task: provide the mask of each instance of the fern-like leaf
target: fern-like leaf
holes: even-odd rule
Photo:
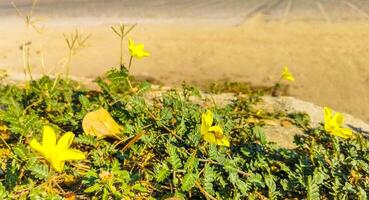
[[[160,165],[155,168],[155,177],[156,179],[159,183],[164,181],[170,174],[170,170],[168,166],[164,163],[165,164]]]
[[[188,191],[195,186],[196,181],[198,177],[198,175],[193,173],[189,173],[187,174],[183,177],[181,189],[185,191]]]
[[[167,146],[167,152],[169,155],[169,162],[174,170],[176,170],[182,167],[181,159],[179,157],[176,151],[176,147],[171,144],[170,144],[168,145]]]

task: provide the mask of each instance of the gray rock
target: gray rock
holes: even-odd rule
[[[311,120],[311,124],[313,127],[318,125],[318,124],[323,122],[323,108],[312,103],[308,102],[292,97],[277,97],[263,96],[263,103],[265,107],[272,107],[277,110],[282,111],[289,113],[296,112],[305,112],[310,116]],[[342,113],[345,118],[345,126],[346,126],[358,132],[369,135],[369,125],[362,120],[356,118],[346,113]]]
[[[262,102],[256,105],[256,108],[270,112],[282,112],[289,113],[302,112],[306,113],[310,116],[311,122],[311,127],[316,127],[323,122],[324,119],[323,108],[312,103],[301,100],[293,97],[288,97],[284,96],[280,97],[264,96],[262,98]],[[280,146],[286,148],[294,148],[295,146],[293,142],[295,135],[299,134],[303,134],[303,130],[294,126],[284,126],[277,121],[276,123],[272,124],[266,124],[263,128],[265,133],[268,140],[276,143]],[[345,122],[344,126],[348,127],[359,133],[369,136],[369,124],[346,113],[342,113],[345,118]],[[222,94],[218,95],[210,94],[203,94],[204,99],[210,99],[215,103],[220,106],[228,104],[236,97],[232,94]]]

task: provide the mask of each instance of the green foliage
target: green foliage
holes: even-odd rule
[[[197,179],[197,174],[189,173],[188,173],[183,177],[181,189],[184,191],[188,191],[195,186],[195,183]]]
[[[48,167],[44,165],[36,164],[32,166],[28,169],[31,171],[32,175],[39,179],[44,180],[46,180],[48,177],[49,173],[48,171]]]
[[[8,129],[1,132],[0,151],[0,199],[62,199],[66,193],[72,193],[79,199],[160,199],[174,196],[186,199],[350,199],[366,199],[369,188],[369,140],[358,132],[349,140],[338,139],[325,133],[322,126],[311,128],[309,117],[303,113],[268,113],[255,106],[261,100],[259,93],[242,86],[247,95],[240,95],[227,106],[214,105],[212,101],[203,102],[200,91],[192,86],[183,84],[182,88],[165,91],[154,96],[149,84],[135,81],[129,82],[127,69],[123,67],[112,70],[96,80],[100,90],[89,90],[70,80],[56,79],[45,77],[31,82],[28,89],[13,85],[0,85],[0,124]],[[72,131],[76,136],[72,147],[87,153],[87,159],[83,161],[67,162],[63,173],[55,173],[48,165],[47,161],[28,146],[32,138],[41,139],[41,130],[43,125],[49,125],[54,127],[59,138],[62,132]],[[115,138],[98,139],[84,134],[81,122],[86,113],[101,107],[107,109],[118,123],[124,127],[123,133]],[[264,132],[263,119],[280,121],[287,120],[294,126],[303,130],[304,134],[295,137],[296,149],[285,149],[268,141]],[[200,132],[201,115],[209,106],[213,110],[216,123],[222,127],[231,144],[231,148],[205,143]],[[250,118],[258,120],[249,124]],[[138,135],[139,139],[130,143]],[[238,86],[234,84],[228,87]]]
[[[182,162],[178,155],[177,154],[176,147],[171,144],[168,144],[167,147],[167,151],[169,155],[169,156],[168,160],[171,165],[173,170],[176,170],[180,168],[181,166],[182,168]]]

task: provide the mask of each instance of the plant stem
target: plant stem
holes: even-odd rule
[[[133,56],[131,56],[130,59],[128,69],[128,74],[129,74],[132,62],[133,58]]]
[[[129,86],[131,90],[133,89],[132,85],[130,81],[129,76],[127,76],[126,79]]]
[[[124,65],[123,64],[123,46],[124,32],[124,25],[123,27],[123,32],[121,33],[120,48],[120,66]]]
[[[27,71],[26,56],[25,45],[26,47],[25,42],[25,41],[24,39],[22,46],[23,63],[23,70],[25,78],[25,79],[27,85],[28,80]]]
[[[70,72],[71,66],[72,51],[70,48],[68,56],[68,60],[67,63],[68,61],[67,67],[66,78],[69,79]]]
[[[196,181],[195,183],[197,188],[199,189],[202,194],[203,194],[208,198],[212,200],[218,200],[216,198],[211,195],[207,192],[206,191],[201,185],[199,185],[201,184]]]
[[[1,135],[0,134],[0,138],[1,140],[10,151],[12,151],[11,147],[9,145]]]
[[[27,46],[26,52],[26,56],[27,60],[26,59],[27,64],[27,68],[30,78],[31,82],[33,79],[31,69],[30,62],[29,58],[30,60],[30,50]]]

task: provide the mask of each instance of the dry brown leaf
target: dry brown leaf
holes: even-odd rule
[[[108,111],[103,108],[99,108],[101,109],[87,113],[83,120],[82,125],[85,134],[90,135],[96,136],[100,138],[109,137],[114,137],[118,134],[123,130],[123,127],[116,123],[116,122],[112,117]]]

